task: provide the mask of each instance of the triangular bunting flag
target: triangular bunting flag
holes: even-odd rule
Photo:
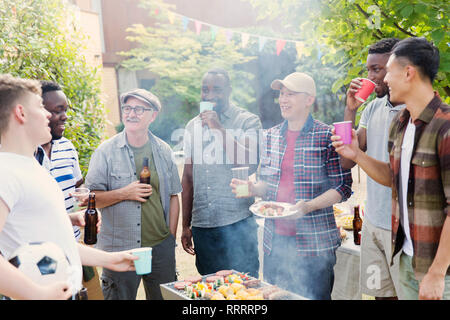
[[[286,44],[286,40],[278,40],[276,41],[276,45],[277,55],[279,56],[285,45]]]
[[[203,24],[199,21],[195,20],[195,24],[196,34],[199,35],[201,31],[202,25]]]
[[[216,37],[217,31],[218,27],[217,29],[217,26],[211,26],[211,39],[214,41]]]
[[[267,38],[263,37],[259,37],[259,51],[261,52],[264,47],[266,42],[267,42]]]
[[[317,50],[318,52],[317,57],[318,55],[318,60],[321,60],[322,54],[321,50],[320,49],[320,45],[317,45]]]
[[[250,35],[245,33],[242,33],[241,39],[242,43],[242,47],[245,48],[247,46],[249,39]]]
[[[189,22],[189,19],[187,17],[183,16],[182,19],[183,28],[186,32],[187,28]]]
[[[167,13],[169,22],[171,23],[169,24],[173,24],[175,19],[175,14],[173,12],[169,11]]]
[[[226,36],[227,42],[230,42],[232,38],[233,34],[234,33],[230,30],[226,30]]]
[[[304,43],[302,42],[296,42],[296,49],[298,58],[301,58],[304,53],[303,51],[304,49]]]

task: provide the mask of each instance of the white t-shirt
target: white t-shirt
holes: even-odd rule
[[[408,211],[407,200],[407,192],[411,159],[413,146],[414,146],[415,126],[410,119],[404,135],[403,141],[401,149],[401,162],[400,166],[401,174],[401,192],[402,206],[403,228],[405,233],[405,237],[402,249],[408,256],[413,256],[413,246],[410,234]]]
[[[34,158],[0,151],[0,197],[6,204],[10,210],[2,230],[0,232],[0,251],[6,259],[20,246],[27,243],[49,241],[53,242],[61,247],[73,267],[74,271],[70,281],[74,290],[80,290],[82,286],[82,268],[78,248],[70,221],[66,213],[63,194],[56,181]]]

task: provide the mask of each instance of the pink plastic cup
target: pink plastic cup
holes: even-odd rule
[[[352,140],[352,121],[344,121],[342,122],[337,122],[333,123],[335,130],[335,134],[341,137],[342,140],[344,144],[351,144]]]
[[[362,83],[362,85],[360,89],[355,93],[355,98],[361,102],[365,102],[370,95],[373,91],[376,85],[374,82],[368,79],[364,78],[365,79],[360,79]]]

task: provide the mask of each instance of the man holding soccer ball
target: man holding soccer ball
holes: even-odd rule
[[[57,183],[34,158],[34,152],[38,146],[49,141],[52,137],[48,126],[50,114],[42,104],[40,85],[38,81],[15,78],[9,75],[1,75],[0,80],[0,207],[0,252],[4,256],[0,256],[0,294],[16,299],[67,299],[81,290],[82,276],[81,265],[105,267],[117,271],[134,271],[133,261],[138,258],[127,252],[109,253],[79,244],[75,241],[71,224],[66,213],[63,194]],[[47,242],[58,243],[75,271],[70,281],[56,282],[50,285],[39,285],[6,261],[6,257],[12,254],[18,247],[31,242]]]

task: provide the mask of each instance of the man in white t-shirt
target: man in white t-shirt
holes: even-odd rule
[[[81,289],[81,265],[100,266],[119,271],[129,271],[134,269],[132,261],[137,258],[127,252],[109,253],[78,244],[73,235],[73,231],[64,206],[64,197],[57,183],[35,159],[33,155],[37,147],[51,139],[49,124],[50,113],[46,111],[42,104],[40,84],[36,81],[16,78],[9,75],[1,75],[0,80],[0,191],[0,270],[0,294],[16,299],[67,299]],[[48,241],[58,244],[67,256],[74,270],[73,276],[66,282],[59,282],[45,286],[37,284],[6,261],[14,250],[26,243]]]

